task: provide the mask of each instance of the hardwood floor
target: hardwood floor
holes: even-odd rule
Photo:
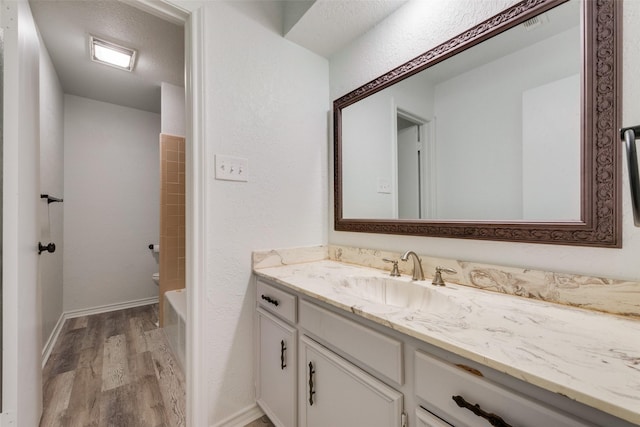
[[[44,404],[40,427],[83,427],[88,426],[139,427],[176,427],[185,426],[185,396],[184,377],[170,348],[162,329],[156,327],[158,304],[70,319],[66,322],[43,372]]]

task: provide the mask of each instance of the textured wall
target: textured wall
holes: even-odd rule
[[[248,158],[249,166],[247,183],[214,180],[213,167],[206,171],[206,243],[207,247],[205,321],[202,327],[208,338],[203,345],[207,368],[195,375],[205,375],[209,390],[208,407],[210,424],[216,425],[234,414],[255,405],[253,374],[253,318],[255,311],[255,292],[251,277],[251,253],[254,249],[320,244],[326,240],[327,209],[327,163],[328,65],[326,60],[280,37],[281,23],[269,18],[278,15],[279,5],[268,2],[208,2],[205,7],[205,54],[206,120],[204,142],[207,147],[209,165],[213,165],[213,154],[224,154]]]
[[[410,249],[422,254],[443,258],[449,258],[509,266],[527,267],[535,269],[632,280],[640,280],[640,264],[638,258],[640,251],[640,229],[633,226],[630,206],[628,182],[625,169],[623,173],[623,249],[611,249],[496,242],[338,232],[332,229],[333,218],[331,210],[329,240],[332,244],[383,249],[399,252]],[[472,0],[445,0],[422,2],[418,0],[409,3],[386,21],[332,57],[330,63],[332,100],[344,94],[459,33],[463,30],[493,15],[502,9],[515,3],[515,1],[497,0],[478,1]],[[623,28],[623,125],[636,125],[640,116],[640,105],[636,101],[640,95],[640,84],[635,76],[640,63],[636,41],[640,38],[640,28],[634,25],[634,20],[640,19],[640,3],[635,1],[624,1]]]
[[[160,115],[73,96],[65,95],[65,199],[64,236],[65,243],[64,264],[64,311],[83,309],[157,296],[159,291],[152,280],[152,274],[158,271],[158,263],[147,245],[159,241],[159,151]]]
[[[182,136],[186,136],[185,117],[185,89],[182,87],[163,82],[161,86],[161,133],[169,135]]]
[[[41,42],[40,63],[40,193],[63,199],[64,195],[63,181],[64,161],[64,95],[53,65],[44,45]],[[64,203],[47,204],[46,200],[41,200],[40,207],[41,232],[40,237],[43,244],[55,243],[56,251],[52,254],[43,254],[40,259],[40,287],[42,294],[42,319],[43,327],[42,332],[43,344],[46,343],[62,313],[63,305],[63,221]]]

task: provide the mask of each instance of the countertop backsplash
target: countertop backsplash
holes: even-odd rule
[[[457,274],[443,274],[443,280],[450,282],[496,292],[614,314],[640,318],[640,283],[636,282],[596,277],[477,263],[451,259],[437,258],[418,254],[421,258],[426,280],[431,281],[437,265],[457,270]],[[253,252],[253,268],[257,269],[310,262],[326,259],[340,262],[390,271],[391,265],[382,259],[400,259],[400,253],[372,249],[330,245],[262,251]],[[400,261],[398,264],[401,274],[411,275],[412,263]]]

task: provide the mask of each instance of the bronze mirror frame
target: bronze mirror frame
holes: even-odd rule
[[[562,222],[411,220],[388,219],[361,219],[343,218],[342,197],[342,172],[341,149],[342,109],[500,33],[568,0],[524,0],[468,30],[334,101],[333,105],[334,133],[334,215],[336,231],[376,233],[552,244],[622,248],[621,169],[619,138],[621,98],[621,0],[583,0],[583,82],[582,93],[581,220]]]

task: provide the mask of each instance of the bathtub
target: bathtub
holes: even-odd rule
[[[163,326],[170,345],[177,358],[183,372],[184,373],[186,345],[186,305],[187,307],[186,296],[187,292],[185,288],[179,290],[169,291],[164,293],[164,305]]]

